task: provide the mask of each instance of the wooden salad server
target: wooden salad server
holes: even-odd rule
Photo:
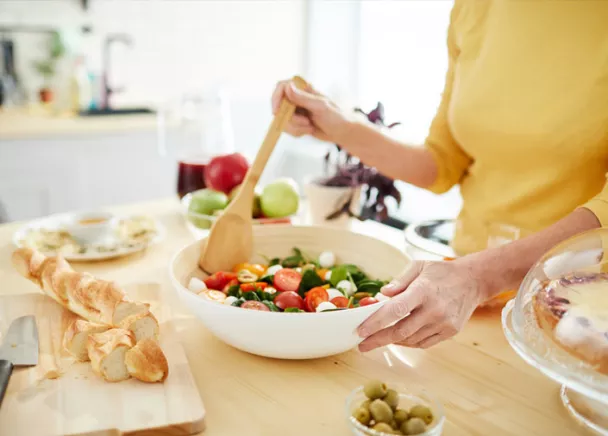
[[[209,275],[219,271],[230,271],[235,264],[249,261],[253,251],[253,228],[252,209],[255,187],[280,136],[296,110],[296,106],[284,98],[271,124],[264,140],[235,197],[221,215],[215,220],[208,237],[201,245],[201,255],[199,259],[199,267]],[[296,75],[292,80],[298,89],[307,89],[307,81]]]

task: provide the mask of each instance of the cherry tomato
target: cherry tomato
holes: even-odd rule
[[[291,291],[295,292],[298,290],[302,277],[298,272],[292,269],[288,268],[283,268],[275,273],[273,281],[276,289],[280,292],[284,292]]]
[[[379,301],[372,297],[365,297],[359,301],[359,304],[361,307],[377,303]]]
[[[274,304],[281,309],[284,310],[287,308],[296,308],[304,310],[304,301],[300,295],[295,292],[291,291],[284,292],[278,293],[274,300]]]
[[[263,311],[270,311],[270,310],[267,306],[262,303],[258,301],[245,301],[240,307],[244,309],[254,310]]]
[[[309,312],[315,312],[317,306],[323,302],[329,301],[329,297],[327,292],[324,287],[315,287],[310,290],[306,293],[305,304],[305,309]]]
[[[336,307],[341,308],[346,308],[348,305],[348,301],[349,301],[346,297],[342,296],[338,296],[329,301],[334,304]]]
[[[235,273],[229,272],[220,271],[203,280],[208,289],[221,290],[232,280],[237,278],[237,275]]]
[[[239,283],[238,279],[232,279],[226,284],[222,290],[226,295],[232,286],[238,286],[240,282]]]
[[[233,268],[233,272],[236,273],[244,269],[260,277],[264,274],[267,268],[263,265],[259,264],[244,263],[240,263]]]
[[[248,292],[258,290],[262,290],[269,286],[268,285],[268,284],[264,282],[257,282],[253,283],[244,283],[240,285],[240,289],[244,292]]]

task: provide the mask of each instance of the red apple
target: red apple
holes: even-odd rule
[[[230,191],[242,182],[249,168],[249,165],[245,157],[239,153],[233,153],[214,157],[207,165],[204,172],[204,178],[206,187],[222,192],[228,195]]]

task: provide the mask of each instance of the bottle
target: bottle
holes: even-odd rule
[[[75,62],[75,64],[71,79],[71,108],[73,112],[77,114],[81,111],[85,111],[89,109],[92,98],[91,85],[84,58],[83,56],[78,56]]]

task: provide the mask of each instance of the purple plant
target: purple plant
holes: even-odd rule
[[[351,195],[347,202],[325,218],[329,220],[335,219],[344,214],[360,219],[374,218],[383,221],[389,216],[385,201],[388,197],[392,197],[399,205],[401,201],[401,196],[392,179],[380,173],[376,168],[367,166],[358,160],[336,143],[335,147],[328,151],[325,157],[325,173],[330,174],[333,169],[333,174],[327,176],[319,181],[319,185],[331,187],[362,187],[363,199],[362,212],[360,216],[354,215],[350,210],[352,202],[357,200]],[[384,106],[379,102],[374,110],[368,113],[356,107],[355,112],[364,114],[370,122],[390,129],[400,123],[396,122],[387,126],[384,121]]]

